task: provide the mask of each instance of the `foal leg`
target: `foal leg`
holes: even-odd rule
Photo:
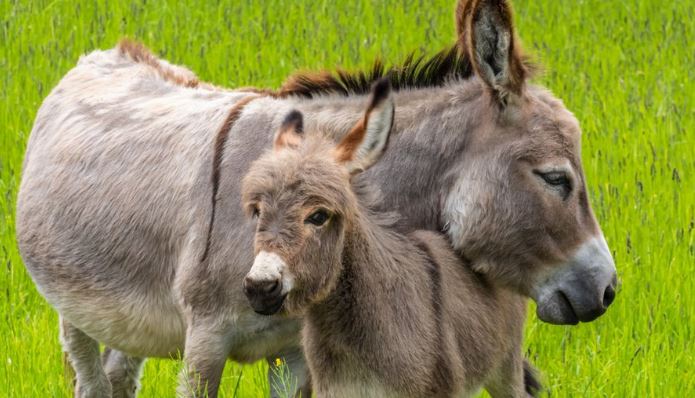
[[[307,398],[311,398],[311,383],[310,376],[301,347],[294,347],[267,358],[269,366],[268,375],[268,379],[272,398],[298,397]],[[285,372],[282,371],[282,366],[284,366]]]
[[[61,317],[60,322],[60,338],[64,352],[67,353],[68,359],[76,374],[75,395],[76,398],[96,398],[111,397],[112,391],[111,385],[101,364],[99,346],[98,342],[88,336]]]
[[[108,380],[111,382],[113,398],[134,398],[137,394],[142,366],[144,362],[144,358],[135,357],[129,356],[120,351],[108,348],[106,348],[102,356],[102,361]]]

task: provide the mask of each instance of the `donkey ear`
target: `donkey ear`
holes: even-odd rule
[[[394,120],[394,104],[390,94],[391,86],[389,78],[385,77],[377,81],[372,88],[370,102],[364,116],[342,140],[335,149],[335,155],[338,162],[345,164],[351,174],[355,174],[368,168],[376,162],[383,152],[387,144]]]
[[[297,110],[292,110],[285,118],[282,123],[275,138],[273,147],[275,151],[288,147],[293,147],[295,148],[299,146],[302,140],[303,128],[303,114]]]
[[[470,58],[474,70],[503,105],[507,104],[510,94],[520,96],[528,73],[515,34],[512,18],[512,9],[506,0],[459,0],[456,11],[456,18],[459,48]]]

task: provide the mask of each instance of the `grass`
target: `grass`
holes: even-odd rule
[[[583,127],[584,165],[595,210],[616,259],[622,283],[616,302],[605,316],[595,322],[574,327],[550,326],[530,317],[527,324],[525,349],[542,372],[547,394],[556,397],[585,396],[695,396],[695,149],[694,103],[695,83],[695,3],[686,1],[632,0],[621,2],[582,0],[574,2],[517,0],[517,28],[526,48],[545,66],[546,73],[536,79],[556,93],[577,116]],[[142,40],[165,58],[192,68],[203,79],[225,86],[277,86],[290,71],[335,66],[364,67],[378,56],[395,62],[414,50],[433,52],[450,43],[453,36],[453,0],[329,1],[246,0],[217,4],[187,0],[121,1],[0,1],[0,234],[0,397],[66,397],[70,392],[63,374],[55,313],[39,295],[23,267],[15,242],[13,220],[23,152],[34,116],[44,97],[85,51],[111,47],[125,34]],[[252,397],[268,394],[265,363],[243,366],[230,363],[224,373],[222,397]],[[179,363],[153,359],[146,364],[141,397],[173,396]]]

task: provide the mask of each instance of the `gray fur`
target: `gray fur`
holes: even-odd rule
[[[106,374],[100,363],[100,355],[98,342],[88,336],[65,320],[61,318],[60,323],[60,337],[61,343],[70,363],[76,374],[75,385],[75,398],[93,398],[108,397],[112,395],[112,387]]]
[[[101,365],[91,354],[97,341],[132,358],[184,356],[186,366],[179,391],[192,396],[200,386],[215,396],[226,359],[248,362],[299,349],[299,319],[258,316],[249,308],[241,283],[253,262],[253,223],[245,220],[241,206],[240,182],[251,162],[272,145],[273,134],[289,110],[296,107],[306,115],[308,128],[318,127],[339,139],[360,119],[367,97],[327,95],[312,99],[286,98],[244,91],[227,91],[196,83],[187,69],[156,61],[141,62],[115,49],[85,55],[46,98],[39,111],[28,143],[17,207],[17,236],[24,263],[41,293],[69,325],[82,333],[64,344],[77,371],[78,383],[105,393]],[[541,290],[554,310],[543,312],[551,323],[570,323],[592,319],[606,310],[600,299],[615,283],[615,272],[611,257],[575,259],[575,254],[584,242],[603,238],[589,205],[579,152],[580,132],[575,118],[545,89],[527,85],[513,105],[501,109],[483,81],[475,77],[434,88],[405,89],[395,94],[394,131],[382,160],[360,177],[379,189],[384,199],[377,210],[401,214],[396,227],[401,233],[419,229],[445,231],[455,250],[491,282],[527,296]],[[244,106],[223,147],[215,220],[209,236],[214,142],[235,103],[250,96],[260,96]],[[560,201],[531,171],[549,164],[567,165],[575,188],[568,200]],[[573,308],[558,306],[558,289],[570,289]],[[591,283],[576,284],[594,259],[602,273],[591,267]],[[200,262],[208,238],[211,254]],[[291,367],[302,369],[301,359]]]
[[[378,195],[367,185],[352,189],[350,160],[354,154],[377,161],[381,148],[368,149],[370,138],[363,135],[364,125],[358,124],[337,146],[318,132],[306,133],[307,139],[297,138],[294,145],[279,145],[254,163],[243,182],[244,207],[249,208],[257,223],[254,246],[256,260],[244,282],[245,292],[255,310],[261,313],[304,314],[303,343],[317,397],[451,397],[470,396],[485,385],[495,397],[526,397],[521,346],[525,316],[525,300],[516,293],[490,284],[463,264],[443,235],[429,231],[417,231],[407,236],[393,232],[388,222],[367,208]],[[391,124],[383,124],[377,133],[386,141]],[[326,215],[322,222],[308,222],[317,211]]]
[[[144,358],[133,357],[117,350],[106,348],[102,356],[102,364],[108,379],[112,386],[112,394],[113,398],[131,398],[135,397],[140,386],[139,381],[141,372],[144,362]]]

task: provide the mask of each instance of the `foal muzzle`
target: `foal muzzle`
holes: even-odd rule
[[[251,269],[244,279],[243,284],[244,292],[251,306],[255,312],[264,315],[272,315],[276,313],[280,310],[289,291],[292,288],[293,280],[290,275],[285,262],[277,254],[261,251],[257,256]]]
[[[286,295],[282,293],[282,285],[280,280],[266,281],[254,281],[246,277],[243,283],[244,291],[253,310],[258,313],[264,315],[272,315],[278,312],[282,306]]]

